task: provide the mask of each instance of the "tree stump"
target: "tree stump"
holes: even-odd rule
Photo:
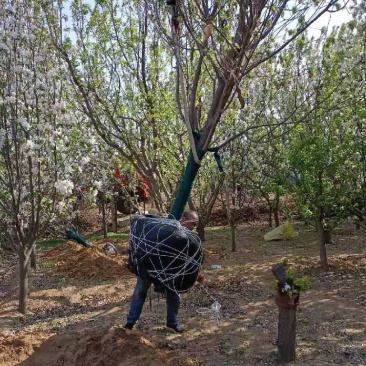
[[[295,360],[296,356],[296,314],[300,293],[289,284],[287,282],[287,274],[285,269],[281,265],[277,265],[271,270],[278,281],[278,292],[275,297],[275,301],[279,311],[277,348],[278,346],[278,361],[286,363]]]
[[[278,352],[278,361],[287,363],[295,360],[296,356],[296,324],[297,326],[296,317],[297,306],[299,295],[294,298],[290,298],[287,294],[278,294],[275,299],[277,305],[279,309],[278,332],[278,338],[277,342]]]

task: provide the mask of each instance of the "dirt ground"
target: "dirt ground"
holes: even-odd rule
[[[187,331],[182,334],[172,334],[164,328],[166,311],[165,300],[152,291],[136,329],[129,331],[122,329],[136,278],[126,269],[128,241],[114,242],[120,253],[116,256],[105,255],[101,249],[105,241],[99,241],[91,248],[84,248],[73,241],[40,253],[38,273],[32,273],[29,313],[25,318],[16,312],[17,294],[16,259],[8,254],[0,260],[0,275],[3,280],[0,284],[0,366],[68,366],[203,365],[207,366],[228,365],[276,365],[276,347],[278,310],[274,302],[274,280],[271,269],[274,264],[286,258],[300,276],[308,276],[312,288],[301,294],[297,314],[297,358],[291,366],[366,365],[366,240],[364,231],[356,231],[349,227],[334,232],[334,244],[327,246],[331,271],[325,273],[319,269],[316,233],[308,227],[297,225],[299,236],[295,241],[264,242],[263,235],[269,230],[260,223],[239,227],[237,237],[237,253],[230,252],[230,229],[219,227],[209,228],[205,245],[204,286],[197,284],[183,296],[180,318]],[[215,300],[221,305],[219,321],[210,309]],[[220,265],[219,269],[212,269],[211,265]]]

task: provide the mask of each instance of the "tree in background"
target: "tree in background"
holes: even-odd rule
[[[87,168],[89,162],[85,154],[89,147],[85,147],[82,137],[93,138],[83,126],[84,118],[76,109],[70,110],[68,102],[73,96],[66,78],[65,66],[55,51],[50,41],[43,19],[39,2],[18,0],[10,2],[1,0],[0,5],[0,169],[0,219],[8,239],[19,258],[20,285],[19,290],[19,311],[26,314],[28,297],[28,277],[30,265],[36,268],[36,240],[49,231],[50,225],[62,221],[69,224],[72,216],[73,206],[78,173]]]
[[[362,77],[362,71],[365,60],[363,55],[359,51],[364,41],[364,26],[357,29],[350,24],[341,27],[338,31],[334,31],[326,40],[322,49],[322,57],[314,58],[307,56],[308,66],[312,76],[304,75],[304,90],[312,94],[312,98],[307,99],[308,122],[298,126],[291,135],[290,154],[290,165],[295,177],[292,187],[295,198],[300,210],[305,216],[314,218],[319,233],[320,259],[324,270],[328,269],[327,253],[325,244],[330,241],[331,230],[343,219],[349,216],[349,208],[354,202],[354,197],[359,194],[362,184],[360,178],[362,147],[357,138],[357,130],[354,123],[354,104],[363,105],[365,101],[362,91],[363,85],[357,81]],[[317,47],[312,41],[301,46],[310,48],[308,54],[312,54]]]
[[[225,210],[228,221],[231,231],[231,250],[236,252],[236,230],[238,225],[246,214],[250,214],[250,205],[256,199],[256,194],[251,183],[251,176],[252,172],[250,168],[249,156],[251,155],[252,145],[245,136],[241,136],[232,141],[223,148],[223,158],[225,162],[226,172],[225,182],[220,192],[220,199]],[[238,121],[234,120],[231,123],[227,123],[228,129],[231,133],[235,132]]]
[[[209,222],[210,217],[225,179],[224,167],[220,166],[219,169],[213,156],[211,159],[207,159],[205,168],[200,171],[197,177],[197,180],[193,190],[192,198],[190,198],[189,202],[190,209],[194,210],[198,212],[199,220],[197,231],[201,240],[205,242],[205,228]],[[219,164],[222,164],[220,156],[220,160]]]
[[[9,4],[5,1],[1,1],[1,64],[0,69],[1,95],[0,144],[1,152],[0,159],[4,172],[1,176],[1,207],[5,215],[4,219],[10,240],[19,257],[20,277],[19,310],[25,314],[27,307],[29,265],[37,237],[52,218],[56,208],[57,196],[70,194],[73,187],[71,181],[64,176],[58,175],[57,162],[52,157],[55,138],[53,123],[58,125],[61,121],[56,116],[60,113],[62,122],[66,124],[62,111],[64,107],[63,102],[60,98],[62,88],[60,79],[61,67],[57,57],[52,58],[46,33],[42,27],[42,19],[36,2],[26,3],[19,1]]]
[[[56,2],[44,6],[53,42],[67,64],[73,85],[78,95],[79,106],[87,116],[98,133],[109,146],[119,153],[122,158],[132,164],[135,169],[149,184],[152,196],[158,209],[166,212],[176,190],[176,181],[182,172],[181,163],[186,153],[186,144],[183,139],[184,128],[180,123],[174,103],[174,81],[171,76],[175,73],[170,64],[170,56],[166,51],[155,25],[151,20],[152,13],[147,2],[113,1],[96,1],[93,5],[80,1],[71,1],[70,33],[65,32],[66,23],[59,27],[59,20],[64,18],[67,11],[67,2]]]
[[[115,148],[145,176],[159,205],[173,197],[162,177],[172,173],[171,178],[180,176],[185,152],[181,150],[183,133],[179,118],[183,120],[188,132],[191,154],[180,187],[169,215],[179,220],[188,201],[191,190],[203,157],[211,149],[216,129],[234,101],[239,100],[243,107],[242,82],[251,71],[277,54],[300,35],[309,25],[327,11],[335,9],[337,1],[321,2],[314,8],[309,0],[292,7],[289,1],[265,1],[254,3],[243,0],[235,3],[216,3],[203,0],[201,4],[188,1],[171,2],[172,20],[167,9],[159,1],[152,4],[146,1],[129,3],[111,1],[97,1],[93,7],[81,1],[72,2],[73,17],[72,21],[77,47],[73,47],[70,41],[64,37],[56,22],[62,15],[62,5],[45,7],[51,34],[56,46],[66,61],[84,111],[98,132],[109,145]],[[174,106],[172,98],[172,69],[177,69],[176,96],[178,111]],[[169,55],[166,50],[173,51],[176,61],[173,67],[167,63]],[[279,41],[279,37],[290,24],[296,28]],[[230,140],[244,132],[239,127],[237,132]],[[164,166],[163,161],[170,161],[170,167]],[[218,145],[224,146],[228,141]]]

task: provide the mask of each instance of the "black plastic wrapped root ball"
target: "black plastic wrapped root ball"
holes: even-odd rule
[[[154,218],[142,216],[137,216],[131,220],[129,248],[129,266],[132,272],[139,276],[150,279],[153,283],[163,285],[166,289],[177,292],[184,292],[193,286],[197,279],[203,255],[201,242],[198,235],[181,226],[180,221],[164,218]]]

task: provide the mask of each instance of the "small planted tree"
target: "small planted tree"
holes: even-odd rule
[[[308,289],[309,285],[307,278],[298,278],[293,270],[289,269],[286,260],[282,263],[277,264],[272,268],[272,272],[276,279],[275,289],[276,289],[275,301],[279,309],[278,332],[277,344],[278,350],[278,361],[287,363],[296,359],[296,330],[297,326],[296,313],[300,297],[300,292]]]

